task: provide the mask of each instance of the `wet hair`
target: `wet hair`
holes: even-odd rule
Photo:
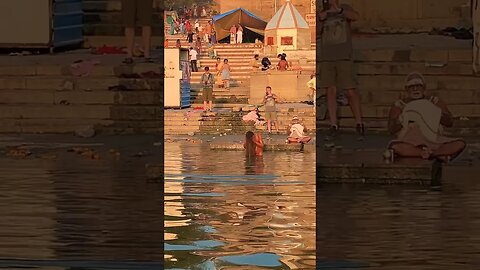
[[[245,137],[246,155],[249,156],[254,156],[255,154],[255,143],[253,142],[253,138],[255,134],[251,131],[247,131]]]
[[[267,86],[265,90],[265,94],[269,94],[268,93],[269,88],[271,90],[273,89],[269,86]]]
[[[207,65],[204,69],[205,71],[209,71],[209,67]]]

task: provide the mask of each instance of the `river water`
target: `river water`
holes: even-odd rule
[[[163,262],[162,195],[161,185],[147,181],[145,175],[145,164],[159,159],[160,151],[154,151],[152,138],[144,139],[113,138],[99,139],[102,143],[93,145],[83,145],[85,140],[78,140],[71,145],[93,149],[101,158],[97,160],[66,151],[72,147],[63,143],[57,144],[50,141],[63,139],[55,137],[38,140],[17,138],[0,139],[0,144],[11,144],[32,143],[30,150],[33,154],[25,159],[10,158],[1,153],[0,162],[1,179],[0,184],[0,269],[98,269],[162,269]],[[109,152],[112,147],[119,151],[120,157]],[[116,140],[119,144],[115,145],[106,145]],[[66,141],[72,140],[67,136]]]
[[[468,168],[446,167],[443,185],[440,191],[421,186],[345,185],[317,185],[317,204],[315,198],[314,166],[315,154],[307,149],[305,153],[266,152],[262,160],[247,161],[241,151],[211,152],[207,145],[184,141],[165,144],[165,203],[160,183],[145,181],[145,163],[160,161],[161,151],[152,150],[153,138],[143,141],[118,139],[119,145],[83,146],[94,148],[101,156],[100,160],[94,160],[66,151],[70,147],[50,143],[50,137],[32,147],[33,155],[26,159],[13,159],[0,152],[0,269],[72,270],[137,269],[253,269],[314,269],[316,252],[319,269],[360,269],[391,270],[416,269],[423,270],[480,269],[480,212],[479,155],[472,158],[473,166]],[[118,149],[122,155],[114,158],[109,151],[112,147]],[[21,142],[0,139],[0,144],[16,144]],[[162,221],[162,206],[165,206],[165,222]],[[101,139],[111,144],[114,139]],[[124,150],[121,145],[131,145]]]
[[[382,269],[393,270],[412,269],[425,270],[480,269],[480,236],[479,232],[480,220],[480,185],[478,181],[479,168],[461,168],[452,166],[446,168],[441,190],[433,190],[428,187],[416,186],[347,185],[318,185],[317,211],[318,219],[317,223],[318,253],[319,266],[332,265],[332,261],[349,269]]]
[[[206,270],[223,269],[315,269],[315,155],[313,147],[303,152],[265,152],[263,159],[247,160],[243,151],[216,151],[210,150],[207,143],[176,142],[165,145],[165,269],[202,269]]]

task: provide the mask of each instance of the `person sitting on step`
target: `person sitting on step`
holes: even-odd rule
[[[252,67],[252,71],[256,71],[258,70],[260,66],[258,62],[259,58],[259,55],[257,54],[255,54],[253,58],[250,62],[250,66]]]
[[[267,71],[267,70],[271,69],[272,64],[271,63],[268,57],[264,56],[261,62],[262,66],[261,70],[263,71]]]
[[[292,119],[292,120],[287,129],[289,131],[289,135],[287,139],[288,144],[289,143],[300,143],[302,144],[307,143],[312,139],[308,136],[304,134],[307,130],[305,126],[301,123],[299,118],[295,115]]]
[[[393,150],[394,156],[410,158],[436,159],[443,162],[447,162],[455,158],[465,149],[466,145],[465,141],[460,138],[449,138],[441,135],[443,127],[453,127],[453,117],[446,104],[437,97],[426,94],[426,86],[424,77],[419,73],[414,72],[408,75],[406,79],[405,86],[407,93],[407,97],[399,100],[391,107],[388,124],[388,128],[391,134],[397,134],[397,139],[389,143],[388,149]]]

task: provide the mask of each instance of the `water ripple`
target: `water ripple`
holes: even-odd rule
[[[267,152],[262,159],[246,160],[242,152],[226,152],[210,151],[199,145],[174,143],[165,146],[165,197],[166,233],[169,237],[166,246],[166,269],[238,269],[283,269],[315,269],[315,153],[278,153]],[[219,242],[224,244],[211,248],[200,248],[195,244],[206,239]],[[171,221],[181,222],[181,226]]]

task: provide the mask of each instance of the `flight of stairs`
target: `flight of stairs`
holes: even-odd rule
[[[99,47],[104,45],[115,46],[124,46],[124,30],[121,12],[121,0],[83,0],[84,22],[85,47]],[[163,0],[154,0],[154,8],[152,34],[152,46],[163,46],[163,33],[164,29],[163,16],[163,12],[160,8],[163,4]],[[141,29],[138,28],[136,34],[141,35]]]
[[[232,104],[233,108],[220,109],[216,109],[218,112],[214,115],[205,114],[200,110],[189,109],[187,110],[165,110],[165,134],[171,135],[180,134],[210,134],[214,135],[225,134],[243,134],[249,130],[265,131],[267,126],[255,126],[252,122],[246,123],[241,118],[250,111],[253,107]],[[287,130],[287,125],[290,123],[293,116],[297,116],[301,118],[306,127],[310,129],[309,132],[311,134],[315,132],[315,118],[311,106],[305,106],[297,107],[284,104],[278,111],[278,126],[280,134],[286,134]]]
[[[222,59],[228,59],[232,69],[231,76],[231,86],[230,91],[217,87],[214,88],[214,95],[216,99],[218,98],[220,102],[229,101],[234,104],[233,100],[238,100],[238,103],[247,103],[249,88],[250,78],[252,71],[250,62],[256,52],[263,56],[263,44],[215,44],[216,55]],[[199,56],[199,72],[193,72],[191,77],[192,91],[192,103],[197,104],[202,103],[201,96],[201,90],[200,79],[204,67],[209,66],[211,71],[215,72],[215,67],[216,59],[208,58],[206,44],[202,43],[201,53]],[[185,35],[176,34],[178,35],[167,35],[166,38],[169,47],[175,47],[176,41],[179,38],[183,47],[188,49],[189,45]],[[291,59],[287,59],[294,65],[299,65],[303,67],[304,72],[310,73],[315,70],[315,63],[313,58],[305,63],[300,63],[300,59]],[[275,55],[268,55],[273,65],[278,61]],[[208,19],[203,19],[203,22],[207,23]]]
[[[152,133],[159,134],[163,133],[163,110],[161,106],[163,98],[163,78],[153,79],[123,79],[116,76],[119,64],[99,64],[87,77],[78,77],[67,75],[64,70],[68,64],[62,65],[48,62],[48,56],[39,56],[47,59],[38,64],[30,65],[0,65],[0,116],[2,124],[0,128],[1,133],[72,133],[77,130],[92,127],[98,132],[113,134],[138,133]],[[161,72],[160,66],[156,64],[137,64],[133,71],[137,73],[148,71]],[[134,89],[130,91],[111,91],[108,87],[120,84],[131,84]]]
[[[405,75],[415,71],[420,72],[426,77],[428,93],[439,96],[448,106],[455,118],[454,127],[446,130],[447,133],[459,135],[480,135],[480,129],[474,128],[480,121],[480,77],[472,75],[472,53],[470,49],[429,49],[411,49],[407,50],[393,49],[363,50],[357,51],[355,56],[358,78],[358,90],[362,99],[362,111],[367,128],[371,131],[386,132],[390,106],[405,93],[404,86]],[[347,105],[339,107],[340,115],[340,126],[347,129],[353,129],[355,123],[350,109]],[[328,121],[317,121],[317,128],[326,129],[329,125]]]
[[[478,126],[480,122],[480,77],[472,74],[471,62],[472,54],[470,49],[456,48],[458,49],[411,49],[407,50],[387,49],[367,49],[357,51],[355,57],[358,72],[358,90],[362,99],[362,108],[364,119],[368,132],[376,132],[385,133],[387,124],[390,107],[404,92],[404,80],[406,75],[411,72],[416,71],[423,73],[427,81],[428,92],[438,96],[445,101],[455,118],[454,127],[446,129],[446,133],[456,136],[480,136],[480,130]],[[181,132],[175,125],[179,124],[190,127],[190,132],[200,132],[200,121],[180,121],[170,120],[169,117],[185,113],[185,110],[166,112],[165,122],[166,131]],[[355,123],[349,106],[340,106],[339,111],[339,124],[343,130],[354,130]],[[288,122],[291,115],[301,113],[297,110],[291,108],[291,111],[280,112],[279,117],[284,124]],[[329,124],[327,120],[317,120],[316,124],[317,130],[324,130],[328,128]],[[231,128],[224,125],[219,125],[219,132]],[[308,111],[312,108],[305,110],[304,119],[309,119]],[[244,116],[249,110],[242,112]],[[233,103],[231,107],[236,107]]]

